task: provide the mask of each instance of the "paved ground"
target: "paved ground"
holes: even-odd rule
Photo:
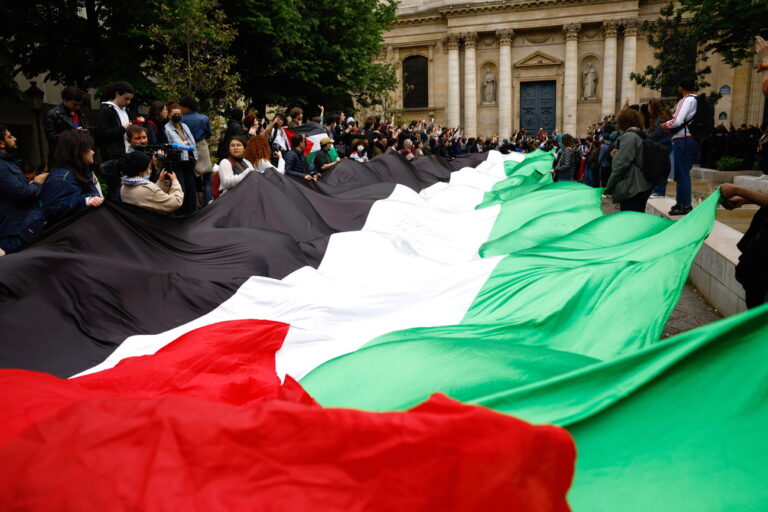
[[[702,295],[690,283],[686,283],[683,292],[679,301],[667,322],[662,333],[662,338],[666,338],[680,333],[721,319],[722,315],[706,301]],[[613,205],[609,199],[603,198],[602,207],[604,213],[609,214],[617,212],[618,208]]]
[[[661,337],[664,338],[722,319],[722,315],[708,303],[694,287],[689,284],[686,284],[680,299],[665,326]]]

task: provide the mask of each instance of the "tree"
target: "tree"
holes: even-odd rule
[[[654,55],[658,63],[654,66],[647,66],[642,73],[632,73],[630,77],[640,85],[666,93],[676,89],[676,85],[683,76],[695,76],[699,88],[709,87],[706,77],[712,71],[708,65],[703,65],[713,53],[719,54],[725,63],[735,67],[753,55],[754,37],[765,22],[766,8],[763,0],[679,0],[662,7],[658,20],[643,23],[648,43],[655,50]]]
[[[353,2],[341,2],[329,0],[224,0],[220,3],[235,26],[236,37],[233,47],[242,76],[245,93],[261,111],[267,105],[296,105],[305,107],[321,103],[329,110],[350,109],[354,98],[375,102],[385,89],[394,86],[394,73],[391,68],[375,61],[381,50],[383,29],[396,20],[396,2],[392,0],[357,0]]]
[[[23,2],[10,2],[0,17],[0,32],[7,35],[0,50],[0,62],[9,64],[0,66],[0,83],[6,96],[16,94],[13,78],[20,73],[29,78],[44,73],[45,79],[61,84],[76,85],[84,89],[94,88],[98,89],[115,80],[126,80],[132,83],[139,99],[149,99],[156,93],[155,84],[147,78],[141,67],[141,62],[154,50],[145,30],[149,23],[155,2],[151,0],[133,0],[129,2],[111,2],[96,0],[30,0]]]
[[[189,95],[198,99],[202,111],[211,115],[222,113],[241,96],[238,88],[239,76],[234,70],[235,58],[228,53],[235,36],[216,0],[177,0],[172,3],[159,4],[153,18],[160,21],[148,27],[148,35],[157,43],[160,54],[144,63],[145,71],[157,82],[157,87],[167,99],[177,99]]]

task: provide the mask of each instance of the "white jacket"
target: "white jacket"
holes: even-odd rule
[[[229,159],[224,159],[219,164],[218,172],[219,172],[220,185],[219,189],[222,194],[242,181],[247,174],[254,170],[253,165],[247,160],[243,158],[243,162],[245,169],[239,174],[235,174]]]
[[[669,128],[672,133],[672,140],[691,136],[689,129],[683,124],[690,122],[696,114],[697,108],[697,102],[695,94],[690,94],[681,99],[678,103],[672,119],[664,123],[665,127]]]

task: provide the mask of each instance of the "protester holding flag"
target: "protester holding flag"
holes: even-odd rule
[[[289,139],[285,132],[285,127],[287,124],[287,118],[282,114],[278,113],[274,115],[271,124],[267,127],[267,131],[269,134],[269,142],[273,150],[278,149],[282,152],[290,150]]]
[[[294,127],[303,124],[303,111],[300,107],[295,107],[290,110],[289,115],[291,119],[289,127]]]
[[[71,130],[62,134],[59,138],[55,154],[55,161],[59,167],[53,170],[45,181],[40,194],[40,202],[48,224],[57,222],[85,208],[100,206],[104,201],[98,182],[91,169],[94,162],[94,140],[88,133],[76,130]]]
[[[308,181],[317,180],[318,176],[311,171],[307,163],[304,152],[306,141],[303,135],[299,134],[295,134],[291,138],[292,149],[285,155],[285,173]]]
[[[320,149],[314,157],[314,168],[316,173],[321,174],[330,171],[337,163],[341,161],[340,156],[333,160],[329,153],[332,146],[332,140],[327,137],[320,140]]]

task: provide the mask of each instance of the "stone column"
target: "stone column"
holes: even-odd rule
[[[639,26],[639,20],[628,20],[624,22],[624,40],[623,59],[621,80],[622,88],[620,101],[623,106],[626,99],[629,98],[629,103],[634,105],[637,101],[635,84],[630,78],[630,74],[635,71],[636,61],[637,38]]]
[[[460,87],[459,64],[459,34],[448,34],[445,39],[444,42],[448,50],[448,110],[447,123],[449,127],[453,128],[460,125]]]
[[[496,30],[499,44],[499,86],[497,100],[499,108],[498,113],[499,122],[498,135],[500,139],[509,138],[512,133],[512,70],[511,47],[514,34],[513,29]]]
[[[476,57],[477,33],[463,33],[465,54],[464,61],[464,120],[463,129],[467,137],[473,137],[477,136],[477,89],[476,66]]]
[[[605,21],[603,24],[604,37],[603,72],[602,105],[601,110],[603,116],[614,114],[616,109],[616,84],[617,62],[617,33],[618,23],[615,21]]]
[[[745,121],[748,124],[752,124],[759,127],[762,122],[762,118],[765,101],[762,91],[762,77],[763,73],[755,73],[752,68],[748,68],[751,76],[748,92]],[[753,68],[757,68],[763,60],[755,54],[753,62]],[[729,118],[733,123],[733,107],[731,106],[729,114]],[[720,122],[716,119],[716,123]],[[732,89],[731,98],[733,93]]]
[[[574,136],[577,136],[577,112],[578,84],[579,80],[578,73],[578,38],[581,25],[580,23],[564,25],[563,30],[565,37],[564,88],[563,117],[563,133],[568,133]]]

